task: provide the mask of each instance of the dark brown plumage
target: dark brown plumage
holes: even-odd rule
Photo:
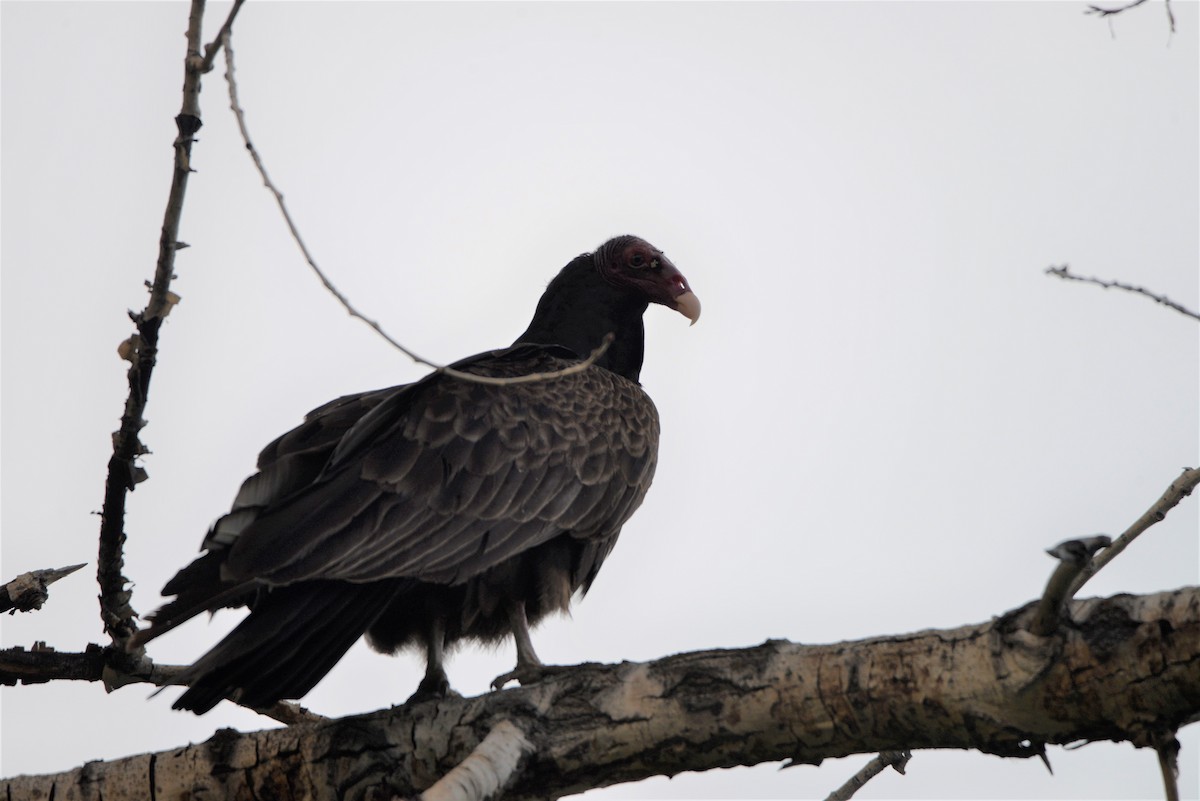
[[[496,681],[535,679],[542,668],[529,639],[528,624],[566,607],[575,591],[587,591],[629,516],[639,507],[654,475],[659,431],[657,411],[638,383],[643,347],[642,315],[650,302],[668,305],[696,321],[700,307],[684,279],[662,253],[637,237],[619,237],[569,263],[547,287],[529,327],[513,346],[462,360],[456,369],[481,376],[510,377],[557,371],[576,365],[611,332],[616,338],[595,365],[586,370],[535,382],[489,385],[435,373],[416,383],[341,398],[310,412],[304,423],[267,446],[259,457],[259,471],[244,482],[229,513],[216,522],[203,543],[204,554],[178,573],[163,590],[174,597],[133,640],[136,647],[197,614],[226,606],[250,605],[251,612],[240,625],[178,678],[189,687],[174,706],[203,713],[225,697],[255,708],[306,694],[362,635],[379,651],[394,652],[413,644],[427,649],[427,672],[416,697],[441,696],[450,689],[443,666],[444,647],[462,638],[492,642],[513,633],[518,651],[517,669]]]

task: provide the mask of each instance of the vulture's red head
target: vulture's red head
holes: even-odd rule
[[[597,267],[602,276],[612,284],[634,287],[653,302],[674,309],[684,315],[694,324],[699,318],[701,310],[700,301],[690,288],[685,278],[673,264],[662,252],[647,242],[635,236],[626,235],[610,239],[595,252]]]

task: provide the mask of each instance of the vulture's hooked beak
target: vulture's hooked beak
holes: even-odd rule
[[[699,299],[692,291],[686,279],[666,257],[659,253],[653,264],[658,268],[655,272],[656,290],[650,293],[654,301],[674,309],[689,319],[693,326],[698,320],[701,312],[701,305]]]
[[[690,289],[675,297],[675,309],[689,319],[692,326],[699,320],[701,312],[701,304],[697,296]]]

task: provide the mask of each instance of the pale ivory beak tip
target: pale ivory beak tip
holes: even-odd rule
[[[701,304],[697,296],[689,290],[675,298],[675,309],[690,320],[690,324],[694,325],[700,317],[701,311]]]

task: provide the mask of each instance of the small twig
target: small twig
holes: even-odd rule
[[[234,4],[214,40],[204,47],[205,54],[203,62],[200,68],[201,72],[206,73],[210,72],[213,68],[215,60],[226,38],[230,33],[233,22],[245,0],[235,0]]]
[[[1105,8],[1094,5],[1089,5],[1085,12],[1087,14],[1092,14],[1103,18],[1107,18],[1124,12],[1141,5],[1147,0],[1133,0],[1124,6]],[[1171,0],[1164,0],[1165,7],[1171,33],[1175,33],[1176,29],[1175,20],[1171,6]]]
[[[84,567],[86,563],[55,569],[43,569],[31,571],[18,576],[4,585],[4,593],[0,595],[0,612],[8,612],[12,614],[18,611],[26,612],[40,609],[48,597],[48,585]]]
[[[525,759],[536,751],[522,730],[509,720],[499,722],[464,760],[418,796],[419,801],[484,801],[497,798],[517,777]]]
[[[1112,544],[1112,539],[1104,535],[1097,535],[1090,538],[1067,540],[1046,552],[1060,561],[1048,583],[1028,631],[1036,636],[1044,637],[1054,633],[1057,629],[1063,606],[1068,597],[1068,591],[1072,582],[1087,565],[1095,552]]]
[[[433,368],[438,372],[461,380],[484,384],[501,386],[547,380],[570,375],[586,370],[600,358],[612,342],[611,334],[585,359],[563,370],[502,378],[477,375],[439,364],[423,358],[391,336],[375,321],[365,316],[342,294],[318,265],[305,244],[285,204],[283,194],[270,179],[260,156],[249,135],[244,112],[238,99],[233,52],[230,31],[225,31],[222,38],[227,68],[225,76],[229,87],[230,104],[246,147],[267,189],[273,194],[287,226],[307,263],[325,288],[336,298],[349,315],[365,323],[388,343],[415,362]]]
[[[1159,499],[1136,521],[1123,533],[1113,541],[1112,545],[1096,556],[1091,561],[1074,579],[1068,591],[1067,599],[1073,598],[1087,581],[1119,554],[1135,539],[1154,524],[1163,520],[1168,512],[1177,505],[1185,497],[1189,496],[1193,490],[1200,482],[1200,468],[1188,468],[1171,484]]]
[[[827,797],[825,801],[847,801],[870,780],[890,766],[903,776],[906,766],[911,757],[911,751],[885,751],[881,752],[841,786]]]
[[[1141,5],[1148,0],[1133,0],[1123,6],[1117,7],[1105,8],[1090,4],[1084,13],[1096,15],[1102,17],[1106,17],[1119,14]]]
[[[1162,734],[1155,748],[1157,754],[1164,785],[1166,801],[1180,801],[1178,782],[1179,769],[1178,764],[1178,757],[1180,746],[1174,731]]]
[[[1142,295],[1192,318],[1200,320],[1200,315],[1162,295],[1155,294],[1143,288],[1115,281],[1107,281],[1093,277],[1085,277],[1076,275],[1070,272],[1068,264],[1060,267],[1049,266],[1045,272],[1059,277],[1063,279],[1095,284],[1104,288],[1116,288]]]

